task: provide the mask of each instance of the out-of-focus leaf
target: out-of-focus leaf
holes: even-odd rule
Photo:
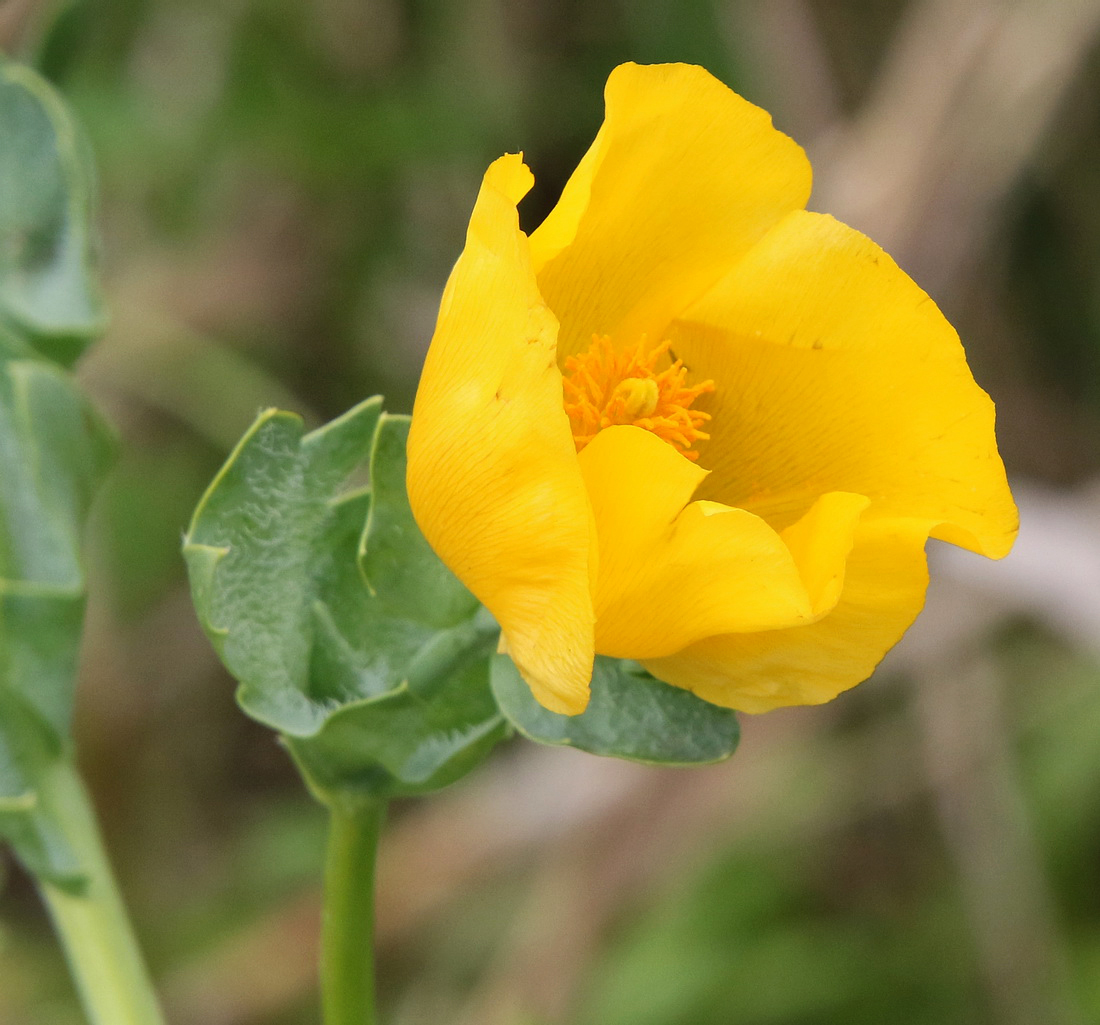
[[[110,434],[66,371],[48,360],[70,363],[102,326],[103,315],[91,269],[88,214],[91,168],[80,133],[53,89],[30,69],[0,60],[0,831],[32,873],[62,884],[75,884],[81,876],[78,861],[59,828],[44,782],[59,760],[70,757],[70,721],[85,590],[80,541],[89,504],[110,459]]]
[[[68,757],[70,718],[85,591],[80,554],[82,530],[90,499],[110,460],[111,435],[65,371],[31,355],[28,348],[0,327],[0,831],[32,872],[59,882],[72,881],[76,864],[36,787],[55,759]]]
[[[79,859],[57,824],[56,814],[38,787],[58,761],[67,756],[65,742],[5,682],[0,688],[0,837],[7,841],[30,872],[39,877],[66,886],[76,885],[82,880]]]
[[[314,791],[324,800],[351,790],[385,798],[443,786],[475,764],[507,730],[490,692],[487,663],[497,631],[493,621],[469,604],[467,617],[439,634],[424,611],[436,594],[410,591],[388,552],[372,593],[360,570],[358,556],[371,565],[370,542],[361,542],[373,498],[369,490],[347,490],[349,478],[371,452],[373,473],[389,484],[404,478],[404,424],[381,415],[380,400],[373,398],[309,435],[297,417],[277,410],[263,413],[224,466],[197,509],[184,544],[195,605],[206,632],[239,685],[238,700],[248,714],[280,731]],[[377,531],[391,541],[399,529],[410,547],[411,576],[443,582],[444,574],[423,564],[430,555],[397,491],[382,489],[385,501],[374,520]]]
[[[733,754],[739,741],[739,727],[735,712],[707,703],[686,691],[658,681],[635,664],[602,656],[595,659],[589,705],[584,713],[572,717],[549,712],[536,701],[508,655],[496,655],[492,663],[492,689],[502,712],[520,733],[542,743],[570,746],[595,754],[608,755],[641,762],[670,765],[704,764],[719,761]]]
[[[35,67],[52,83],[59,83],[66,77],[88,35],[93,15],[92,6],[87,0],[64,0],[45,13],[49,20],[40,33],[36,46]]]
[[[89,214],[92,179],[91,163],[84,138],[54,89],[32,69],[0,59],[0,319],[24,336],[45,356],[69,366],[93,337],[101,333],[105,318],[97,283],[92,271],[93,258]]]

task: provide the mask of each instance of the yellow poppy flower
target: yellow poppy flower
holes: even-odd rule
[[[434,550],[498,619],[503,643],[541,704],[569,715],[585,709],[594,653],[638,660],[654,675],[716,704],[752,712],[826,701],[865,678],[918,614],[928,583],[924,547],[929,535],[999,559],[1013,544],[1018,519],[995,443],[993,404],[972,378],[956,334],[930,299],[871,240],[829,217],[804,211],[812,176],[804,151],[773,127],[769,117],[696,66],[617,67],[607,82],[605,123],[545,222],[528,238],[519,228],[516,205],[534,181],[520,155],[501,156],[487,171],[470,220],[466,245],[448,281],[415,404],[408,444],[408,491],[414,515]]]

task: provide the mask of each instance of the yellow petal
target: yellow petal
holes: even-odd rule
[[[842,492],[830,492],[820,497],[800,519],[782,531],[781,536],[797,566],[815,618],[822,616],[837,605],[844,584],[846,564],[860,519],[871,502],[865,496]]]
[[[805,566],[799,564],[785,540],[759,518],[743,510],[689,499],[706,472],[649,432],[629,425],[603,429],[578,456],[596,521],[600,558],[595,602],[597,615],[596,642],[599,653],[636,659],[669,655],[716,632],[765,630],[808,622],[834,604],[859,513],[867,502],[858,496],[828,496],[806,521],[792,529],[792,538]]]
[[[785,218],[713,289],[682,316],[670,332],[674,350],[691,369],[693,379],[714,378],[717,390],[696,403],[714,416],[707,426],[712,440],[700,444],[700,461],[714,471],[701,490],[701,497],[749,508],[780,528],[795,519],[823,492],[842,491],[867,495],[873,502],[866,516],[920,518],[933,535],[997,558],[1007,553],[1017,530],[1017,516],[995,443],[993,404],[972,378],[957,335],[928,296],[872,241],[829,217],[798,211]]]
[[[829,614],[811,625],[752,634],[731,634],[709,638],[668,658],[645,660],[645,665],[656,677],[691,691],[711,703],[755,713],[789,705],[822,703],[869,677],[882,657],[899,639],[922,608],[928,578],[924,552],[925,528],[919,521],[879,520],[861,525],[848,561],[841,600]]]
[[[506,638],[508,650],[539,701],[552,710],[572,714],[585,708],[594,650],[593,617],[590,587],[591,515],[562,401],[562,379],[555,360],[556,322],[537,291],[527,239],[518,227],[516,204],[533,181],[520,156],[510,155],[497,160],[487,172],[471,218],[465,248],[450,277],[417,394],[408,443],[408,492],[416,521],[439,556],[496,617]]]
[[[642,333],[658,341],[671,318],[706,290],[783,215],[806,204],[812,175],[802,149],[772,126],[770,115],[738,96],[698,66],[676,64],[651,66],[624,64],[613,71],[605,88],[606,118],[596,140],[566,186],[559,204],[530,239],[541,292],[561,322],[559,358],[587,349],[594,333],[634,342]]]

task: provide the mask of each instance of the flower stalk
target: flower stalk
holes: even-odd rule
[[[330,806],[330,827],[324,877],[321,964],[321,993],[324,1025],[374,1025],[377,1021],[374,964],[374,886],[377,851],[385,810],[384,801],[335,801]]]

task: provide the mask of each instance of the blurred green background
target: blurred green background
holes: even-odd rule
[[[91,536],[92,596],[78,704],[78,744],[113,854],[174,1025],[290,1025],[315,1021],[314,966],[324,820],[271,735],[244,718],[190,611],[178,541],[201,490],[261,406],[293,408],[317,424],[376,391],[397,411],[409,409],[441,292],[484,168],[499,153],[523,149],[539,183],[521,211],[528,229],[539,223],[599,125],[606,73],[621,60],[699,62],[759,105],[809,149],[817,173],[813,204],[870,233],[930,292],[961,331],[977,379],[998,401],[1000,441],[1022,505],[1021,548],[1000,566],[935,551],[939,572],[920,626],[870,683],[826,707],[745,718],[743,750],[726,766],[665,772],[517,743],[437,799],[395,808],[381,868],[381,998],[392,1025],[986,1025],[1057,1025],[1100,1021],[1100,301],[1100,4],[1094,0],[320,0],[100,0],[99,4],[0,0],[0,50],[35,64],[58,85],[88,130],[99,162],[103,272],[113,325],[80,366],[81,380],[122,432],[121,460],[99,502]],[[0,861],[0,1024],[69,1025],[82,1019],[33,885],[11,861]]]

